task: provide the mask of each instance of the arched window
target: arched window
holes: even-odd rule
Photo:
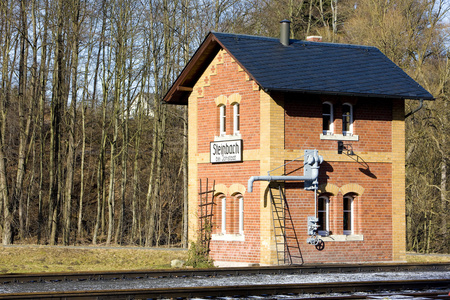
[[[220,118],[220,136],[225,136],[226,134],[226,107],[225,105],[221,105],[219,106]]]
[[[222,234],[226,234],[226,224],[227,226],[226,219],[227,218],[226,211],[226,206],[227,208],[226,201],[227,203],[225,195],[221,195],[220,199],[221,201],[221,232]]]
[[[234,135],[238,135],[240,132],[240,105],[239,103],[235,103],[234,105],[233,103],[233,133]]]
[[[354,227],[353,224],[353,208],[354,198],[355,198],[353,194],[346,194],[343,199],[343,232],[345,235],[349,235],[353,234]]]
[[[242,235],[244,234],[244,199],[242,195],[240,194],[239,193],[236,197],[237,201],[238,199],[239,207],[239,218],[238,233]]]
[[[342,107],[342,132],[344,136],[353,134],[353,109],[352,105],[348,103],[344,103]]]
[[[323,113],[322,112],[323,122],[323,134],[326,135],[332,135],[334,132],[334,128],[333,124],[334,120],[333,115],[333,107],[332,103],[328,102],[324,102],[322,105]]]
[[[325,195],[318,197],[317,207],[318,221],[317,225],[319,225],[318,230],[319,235],[327,236],[329,231],[329,197]]]

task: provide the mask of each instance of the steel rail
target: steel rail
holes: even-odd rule
[[[355,292],[396,291],[414,290],[418,291],[426,289],[441,289],[444,296],[450,289],[450,279],[446,280],[424,280],[390,281],[352,282],[322,283],[294,284],[276,285],[246,285],[211,287],[198,287],[155,289],[134,289],[83,291],[53,292],[26,293],[6,294],[0,294],[0,299],[116,299],[177,298],[184,299],[198,297],[236,297],[243,298],[249,296],[264,296],[288,294],[296,294],[300,296],[303,294],[315,294],[346,293],[347,295]],[[358,295],[359,299],[364,298]]]
[[[382,272],[417,271],[450,271],[450,263],[416,264],[409,263],[403,264],[388,264],[358,264],[352,265],[344,264],[322,265],[284,266],[224,268],[196,269],[171,269],[149,270],[94,272],[69,272],[51,273],[7,274],[0,274],[0,284],[17,283],[21,283],[71,281],[125,279],[158,278],[165,278],[188,277],[201,276],[205,277],[226,276],[252,275],[265,274],[315,274],[338,273]]]

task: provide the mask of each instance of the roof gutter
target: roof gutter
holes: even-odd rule
[[[423,108],[423,101],[425,100],[421,99],[420,100],[419,107],[417,108],[413,111],[405,115],[405,119],[412,115],[413,114],[417,112],[421,109]]]

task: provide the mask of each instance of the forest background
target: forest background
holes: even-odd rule
[[[450,139],[448,114],[449,90],[449,4],[444,0],[139,0],[1,0],[0,5],[0,225],[2,243],[64,244],[107,244],[154,246],[187,246],[187,116],[185,107],[161,104],[161,98],[209,31],[216,31],[278,37],[280,20],[291,20],[291,38],[302,39],[309,35],[321,35],[324,41],[376,46],[413,78],[434,95],[436,101],[426,101],[422,109],[409,117],[406,124],[407,194],[407,249],[419,252],[450,252],[448,183]],[[417,108],[419,101],[407,101],[406,113]]]

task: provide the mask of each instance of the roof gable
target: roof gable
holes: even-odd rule
[[[378,97],[433,100],[433,96],[391,61],[380,51],[374,47],[340,44],[310,42],[299,40],[291,40],[290,46],[285,46],[280,43],[279,39],[253,36],[221,33],[210,33],[175,82],[163,99],[171,103],[185,104],[192,88],[203,72],[221,48],[225,49],[241,66],[260,87],[267,91],[278,91],[371,97]]]

